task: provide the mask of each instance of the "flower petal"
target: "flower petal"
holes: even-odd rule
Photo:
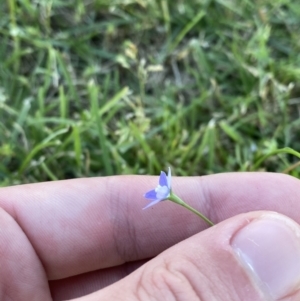
[[[156,199],[157,201],[157,193],[155,189],[151,190],[145,193],[144,196],[146,199],[155,201]]]
[[[155,200],[153,201],[147,205],[147,206],[143,208],[143,210],[148,208],[160,202],[162,200]]]
[[[167,178],[168,186],[169,190],[171,190],[171,169],[169,166],[168,170],[168,174]]]
[[[167,177],[165,172],[161,171],[161,173],[159,179],[159,185],[162,186],[168,186],[168,182]]]
[[[156,188],[145,193],[144,197],[152,202],[142,209],[146,209],[170,197],[171,189],[171,169],[169,166],[168,171],[168,177],[164,171],[161,171],[161,173],[159,179],[159,184]]]

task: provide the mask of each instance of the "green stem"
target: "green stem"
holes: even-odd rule
[[[180,205],[194,213],[201,218],[207,223],[211,226],[214,226],[214,223],[201,213],[187,204],[181,199],[176,195],[171,192],[170,197],[167,199],[174,202]]]

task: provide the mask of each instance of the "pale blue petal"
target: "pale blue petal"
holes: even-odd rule
[[[171,191],[171,169],[169,166],[168,170],[168,174],[167,181],[168,183],[168,187]]]
[[[147,205],[147,206],[143,208],[143,210],[148,208],[160,202],[162,200],[155,200],[153,201]]]
[[[157,194],[155,189],[150,191],[149,191],[145,193],[144,197],[149,200],[153,200],[153,201],[157,200]]]
[[[159,185],[154,189],[147,192],[144,196],[147,199],[151,201],[147,206],[142,209],[146,209],[158,203],[163,200],[167,199],[170,195],[171,187],[171,170],[169,166],[168,171],[168,177],[165,172],[161,171],[161,173],[159,179]]]
[[[168,182],[167,177],[165,172],[161,171],[161,173],[159,179],[159,185],[162,186],[168,186]]]

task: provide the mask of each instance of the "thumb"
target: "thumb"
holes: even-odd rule
[[[151,300],[155,301],[176,300],[184,301],[239,300],[247,301],[276,300],[287,301],[300,300],[300,236],[300,226],[290,219],[277,213],[260,211],[240,215],[227,220],[182,242],[162,253],[122,280],[100,291],[85,297],[81,301],[111,300],[146,301]]]

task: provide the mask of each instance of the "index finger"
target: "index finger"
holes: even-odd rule
[[[129,176],[116,177],[81,179],[43,183],[4,188],[0,190],[0,206],[15,218],[34,247],[46,270],[49,279],[59,279],[94,270],[119,265],[125,262],[152,257],[176,243],[208,227],[197,216],[170,202],[163,202],[150,209],[141,211],[146,202],[142,197],[143,193],[156,185],[157,177]],[[286,215],[300,223],[299,209],[300,186],[298,180],[286,175],[262,173],[231,173],[200,177],[174,178],[173,190],[188,203],[206,215],[216,223],[229,217],[244,212],[258,210],[273,210]]]

